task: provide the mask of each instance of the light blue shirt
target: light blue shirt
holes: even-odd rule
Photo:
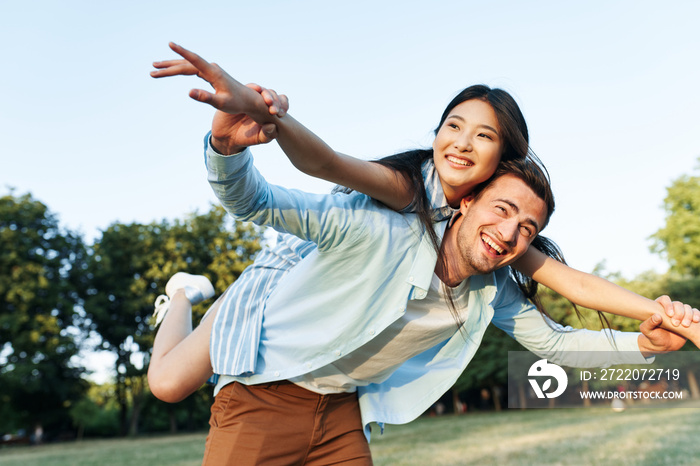
[[[245,354],[251,348],[241,348],[243,359],[256,359],[250,375],[233,378],[241,383],[254,384],[286,379],[318,369],[357,349],[403,315],[408,299],[424,299],[429,288],[436,262],[436,253],[416,214],[398,214],[362,194],[313,195],[268,184],[254,167],[248,150],[237,156],[223,157],[208,148],[206,155],[210,184],[226,209],[238,220],[255,222],[315,243],[317,247],[283,277],[268,295],[264,305],[264,316],[259,327],[259,342],[256,354]],[[578,350],[600,350],[602,359],[588,363],[598,366],[624,362],[646,362],[637,347],[637,334],[613,332],[618,350],[636,352],[636,359],[610,356],[615,349],[607,332],[578,331],[545,322],[542,316],[524,296],[505,268],[491,274],[470,277],[469,303],[463,328],[451,338],[407,361],[384,382],[357,388],[364,427],[371,422],[406,423],[416,418],[452,386],[474,355],[491,320],[532,352],[546,353],[552,361],[572,366],[581,363],[566,355]],[[435,225],[438,235],[445,233],[446,221]],[[251,329],[232,329],[244,333]]]

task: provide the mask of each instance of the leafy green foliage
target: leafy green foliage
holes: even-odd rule
[[[0,385],[0,403],[3,407],[0,419],[0,432],[40,424],[45,427],[69,425],[67,408],[82,395],[85,385],[80,377],[84,369],[74,366],[70,360],[79,350],[74,337],[81,323],[80,297],[85,287],[86,250],[80,236],[60,228],[56,217],[45,205],[28,195],[17,197],[10,194],[0,198]]]
[[[655,242],[653,250],[665,255],[669,261],[672,273],[683,276],[700,276],[700,176],[683,175],[673,182],[667,189],[667,194],[663,205],[666,212],[666,225],[653,235]]]
[[[101,348],[116,353],[116,395],[121,407],[122,428],[126,430],[128,402],[140,400],[145,387],[141,380],[146,368],[137,361],[147,362],[154,335],[151,323],[154,302],[159,294],[163,294],[166,283],[173,274],[179,271],[206,275],[220,293],[237,278],[246,266],[251,263],[255,254],[260,248],[260,231],[251,225],[235,224],[232,229],[222,208],[214,207],[203,215],[193,214],[184,221],[164,221],[148,224],[113,224],[102,233],[102,237],[94,244],[89,263],[90,288],[85,308],[94,329],[102,338]],[[203,305],[194,311],[199,317],[204,313]]]

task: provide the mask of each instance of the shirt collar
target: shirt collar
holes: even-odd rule
[[[462,215],[459,209],[455,209],[449,208],[452,209],[452,214],[448,221],[448,223],[447,228],[451,228],[454,222]]]

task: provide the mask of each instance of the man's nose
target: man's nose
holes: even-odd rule
[[[510,245],[515,244],[518,235],[519,227],[518,223],[516,219],[506,219],[498,225],[498,229],[502,240]]]

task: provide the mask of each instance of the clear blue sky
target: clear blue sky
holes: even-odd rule
[[[662,201],[670,181],[695,169],[699,155],[700,3],[694,1],[658,2],[444,2],[388,1],[203,2],[200,7],[193,2],[0,1],[0,38],[3,50],[0,77],[0,193],[13,185],[16,194],[30,192],[59,215],[63,224],[94,238],[111,223],[181,217],[196,209],[204,210],[215,200],[205,180],[201,149],[213,110],[186,97],[189,89],[205,85],[194,77],[154,81],[149,75],[151,61],[173,57],[166,45],[171,39],[217,62],[242,82],[255,81],[290,95],[292,114],[340,151],[367,159],[431,142],[431,132],[448,100],[464,86],[481,82],[508,89],[520,104],[529,123],[532,147],[550,170],[559,207],[545,233],[560,244],[572,265],[587,272],[604,259],[608,269],[630,277],[649,269],[664,271],[665,262],[648,251],[649,238],[663,223]],[[256,152],[256,163],[271,182],[325,193],[330,186],[298,174],[273,144]]]

